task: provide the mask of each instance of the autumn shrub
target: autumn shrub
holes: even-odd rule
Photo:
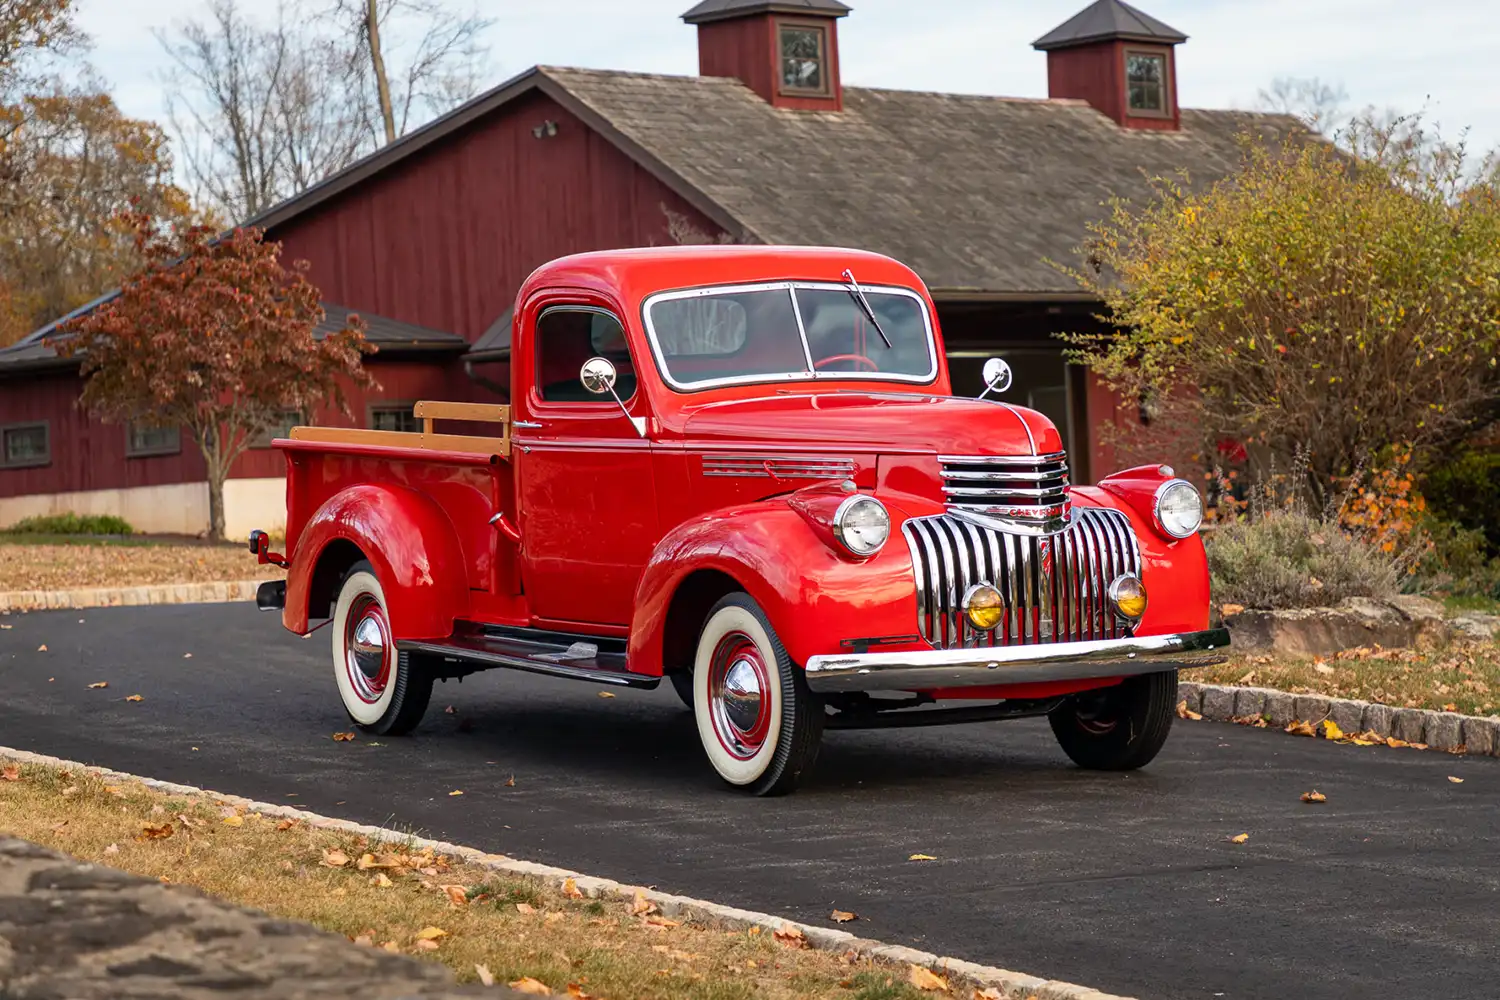
[[[1206,543],[1215,601],[1253,608],[1286,609],[1335,605],[1349,597],[1388,599],[1402,591],[1403,573],[1392,555],[1328,522],[1299,510],[1278,510],[1223,523],[1210,534]]]
[[[1467,531],[1478,531],[1482,534],[1490,555],[1500,555],[1500,450],[1466,448],[1435,464],[1426,472],[1423,487],[1434,516]]]
[[[51,535],[88,535],[107,536],[132,535],[136,531],[128,521],[114,515],[84,515],[69,512],[53,515],[27,517],[4,530],[10,534]]]

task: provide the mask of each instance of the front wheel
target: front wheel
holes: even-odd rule
[[[711,610],[700,633],[692,676],[693,708],[701,741],[712,766],[727,783],[759,795],[778,795],[792,791],[803,772],[811,767],[816,757],[824,725],[824,705],[808,688],[802,671],[792,663],[764,612],[748,594],[734,593],[723,597]]]
[[[402,735],[411,731],[421,721],[431,696],[433,678],[420,659],[396,650],[382,587],[368,562],[362,561],[352,567],[342,583],[332,623],[332,651],[335,679],[344,707],[354,725],[370,734]]]
[[[1178,684],[1177,670],[1132,676],[1117,685],[1072,695],[1048,715],[1052,729],[1063,750],[1080,767],[1098,770],[1129,770],[1142,767],[1153,760],[1164,744],[1173,722]]]

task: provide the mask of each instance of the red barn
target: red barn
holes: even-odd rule
[[[1110,197],[1145,197],[1150,176],[1187,171],[1196,183],[1222,178],[1237,163],[1239,134],[1300,127],[1285,117],[1179,108],[1174,50],[1186,36],[1118,0],[1100,0],[1034,44],[1047,53],[1049,99],[1039,100],[844,87],[840,77],[838,24],[851,10],[837,0],[704,0],[683,16],[699,32],[700,76],[686,77],[536,66],[251,221],[284,245],[287,259],[307,259],[332,324],[352,310],[365,318],[380,352],[368,362],[381,388],[354,396],[355,421],[369,427],[407,428],[417,398],[504,399],[514,291],[533,268],[553,257],[590,249],[711,240],[862,247],[894,255],[922,273],[938,304],[957,393],[978,392],[983,359],[1004,355],[1017,375],[1008,397],[1047,413],[1061,428],[1080,479],[1114,464],[1101,425],[1134,418],[1083,369],[1067,364],[1055,333],[1091,328],[1097,306],[1050,262],[1069,260]],[[31,514],[66,510],[119,513],[144,531],[200,532],[208,521],[202,457],[180,434],[100,424],[77,410],[78,364],[57,357],[41,341],[45,329],[0,352],[0,526]],[[276,524],[284,501],[281,457],[263,446],[241,457],[225,490],[229,533]],[[288,414],[288,422],[349,423],[341,413]]]

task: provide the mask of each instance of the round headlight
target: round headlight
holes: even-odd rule
[[[1003,606],[1001,594],[992,586],[984,583],[971,586],[963,596],[962,607],[971,624],[980,631],[990,631],[997,627],[1003,615]]]
[[[877,553],[887,541],[890,531],[890,517],[882,503],[870,496],[856,495],[848,498],[841,503],[835,512],[833,520],[833,532],[840,542],[852,553],[858,556],[867,557]]]
[[[1196,489],[1188,482],[1179,479],[1167,482],[1157,490],[1155,503],[1156,519],[1159,528],[1173,538],[1185,538],[1197,532],[1203,521],[1204,509],[1201,497]]]
[[[1138,620],[1144,615],[1148,601],[1146,591],[1141,580],[1133,574],[1123,574],[1112,581],[1108,589],[1107,596],[1120,615],[1131,620]]]

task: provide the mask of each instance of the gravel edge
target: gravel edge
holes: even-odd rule
[[[258,586],[265,580],[250,580],[150,585],[126,587],[81,588],[69,590],[0,591],[0,611],[22,611],[127,606],[238,602],[254,600]]]
[[[328,817],[280,804],[264,803],[238,796],[108,769],[0,745],[0,756],[24,763],[84,770],[114,781],[135,781],[154,789],[174,794],[202,795],[269,816],[296,819],[318,828],[408,842],[497,871],[540,878],[560,884],[571,878],[578,889],[590,897],[629,901],[639,893],[657,904],[664,915],[686,917],[736,930],[757,926],[774,931],[790,924],[800,929],[812,947],[837,952],[855,951],[860,955],[901,965],[914,964],[961,977],[983,988],[993,987],[1012,1000],[1132,1000],[1075,984],[1051,980],[859,937],[849,932],[800,923],[766,913],[741,909],[619,882],[440,841],[411,837],[404,832]]]
[[[1206,720],[1225,722],[1248,716],[1264,716],[1271,726],[1283,728],[1296,719],[1315,724],[1330,718],[1346,735],[1371,731],[1382,737],[1393,737],[1411,743],[1423,743],[1435,750],[1456,751],[1462,748],[1472,755],[1500,756],[1500,717],[1480,717],[1435,710],[1402,708],[1356,700],[1297,694],[1265,688],[1212,685],[1180,681],[1178,699]]]

